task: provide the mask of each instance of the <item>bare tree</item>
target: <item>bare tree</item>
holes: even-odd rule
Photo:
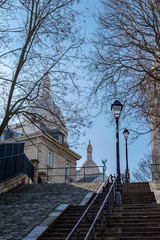
[[[23,0],[2,1],[0,11],[3,16],[0,20],[0,63],[1,67],[0,78],[0,100],[1,104],[0,113],[0,137],[6,127],[15,120],[19,119],[21,115],[28,116],[30,115],[29,120],[33,122],[33,111],[28,112],[30,104],[37,101],[42,91],[43,80],[48,74],[52,82],[50,87],[52,94],[52,98],[61,109],[65,117],[67,127],[69,127],[68,123],[71,123],[70,128],[74,129],[81,124],[81,128],[87,124],[87,118],[81,114],[83,105],[80,101],[81,92],[77,83],[78,75],[76,73],[76,66],[75,62],[78,61],[80,48],[81,44],[83,43],[84,37],[81,33],[79,25],[75,23],[79,18],[79,13],[75,10],[74,6],[79,1],[73,0]],[[56,115],[53,109],[49,109],[52,113]],[[76,100],[79,101],[77,105]]]
[[[97,98],[101,107],[106,109],[110,109],[110,105],[114,99],[118,99],[124,104],[124,108],[123,112],[125,116],[135,117],[138,124],[138,128],[137,133],[140,133],[150,131],[150,125],[151,117],[160,117],[159,111],[157,111],[160,101],[159,90],[160,74],[160,40],[160,4],[158,0],[105,0],[101,0],[102,6],[96,19],[97,19],[98,28],[93,41],[94,48],[89,68],[90,72],[94,72],[94,76],[91,77],[95,79],[92,92]],[[144,127],[144,122],[148,123],[148,128]],[[152,130],[153,130],[160,124],[157,123]]]
[[[133,180],[135,181],[142,182],[146,182],[154,180],[159,180],[160,174],[160,165],[158,164],[158,160],[157,156],[152,154],[153,153],[148,153],[140,160],[136,168],[132,170]],[[152,159],[154,163],[153,165],[152,163]]]
[[[4,8],[6,3],[7,3],[7,0],[1,0],[0,3],[0,8]]]

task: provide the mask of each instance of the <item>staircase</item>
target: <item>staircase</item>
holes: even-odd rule
[[[58,218],[56,222],[51,225],[48,230],[39,237],[38,240],[65,240],[85,211],[87,207],[88,206],[69,206],[65,212]],[[93,216],[93,208],[90,208],[87,215],[87,219],[85,216],[82,220],[79,227],[77,229],[73,234],[71,238],[68,239],[76,240],[78,239],[80,240],[84,239],[87,233],[89,228],[91,227]],[[100,204],[96,204],[98,205],[94,205],[94,217],[98,211],[99,207],[100,209]]]
[[[141,239],[149,240],[153,240],[155,239],[160,240],[160,206],[156,204],[154,194],[150,190],[149,183],[130,183],[126,191],[123,191],[123,204],[115,207],[115,212],[112,214],[110,222],[110,228],[105,227],[106,231],[104,233],[104,239],[115,240],[143,240]],[[97,233],[97,239],[101,239],[100,237],[100,233]]]
[[[41,237],[38,239],[43,240],[47,240],[51,239],[62,240],[66,239],[66,238],[71,231],[74,226],[82,215],[86,208],[86,206],[71,206],[67,209],[66,213],[63,214],[54,225],[50,227],[48,231]],[[84,226],[84,229],[90,226],[89,223],[88,224],[86,220],[82,225],[83,228]],[[77,232],[75,237],[76,238],[77,236]]]
[[[129,183],[127,189],[128,190],[123,189],[123,204],[115,206],[115,211],[111,215],[109,228],[107,223],[105,223],[104,230],[103,238],[101,238],[100,222],[96,224],[95,232],[96,230],[95,240],[144,240],[153,240],[155,239],[160,240],[160,206],[156,204],[154,194],[150,190],[149,183]],[[56,223],[49,228],[49,230],[41,237],[37,239],[41,240],[61,240],[65,240],[67,236],[70,232],[77,221],[83,213],[87,207],[77,206],[73,206],[69,207],[65,214],[58,219]],[[87,230],[91,224],[84,219],[79,229],[82,234],[77,239],[77,233],[74,234],[70,240],[74,240],[78,239],[80,240],[84,240]],[[107,218],[106,214],[104,218]]]

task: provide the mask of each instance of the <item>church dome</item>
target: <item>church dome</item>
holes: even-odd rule
[[[41,130],[47,132],[47,133],[57,131],[55,132],[59,131],[64,138],[67,143],[68,132],[65,125],[64,117],[60,109],[54,102],[50,94],[50,79],[48,75],[47,75],[43,78],[42,87],[42,91],[37,101],[33,102],[27,109],[26,112],[22,118],[21,121],[23,125],[24,129],[27,134],[37,132]]]
[[[84,168],[85,166],[85,170],[86,174],[98,174],[100,173],[99,168],[98,168],[96,163],[92,160],[92,147],[90,143],[90,140],[89,143],[87,147],[87,157],[86,161],[82,164],[80,168]]]
[[[85,174],[86,176],[89,175],[87,176],[92,175],[99,175],[100,173],[100,171],[97,165],[92,159],[92,146],[89,140],[89,143],[87,147],[87,158],[85,162],[80,166],[80,169],[77,173],[77,180],[78,180],[84,176],[84,168],[85,170]]]

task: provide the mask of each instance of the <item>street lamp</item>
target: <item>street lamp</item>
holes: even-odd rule
[[[122,193],[120,170],[120,162],[119,145],[119,119],[123,106],[117,99],[111,106],[111,109],[114,117],[116,121],[116,154],[117,174],[116,192],[116,203],[119,204],[121,203],[122,199]]]
[[[129,132],[126,128],[123,132],[126,144],[126,164],[125,177],[125,181],[127,184],[130,180],[130,175],[128,165],[128,154],[127,141],[129,134]]]

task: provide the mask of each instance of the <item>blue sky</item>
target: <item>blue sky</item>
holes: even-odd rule
[[[74,150],[82,156],[82,159],[78,161],[77,166],[80,166],[86,159],[86,149],[90,139],[93,149],[93,159],[98,165],[102,165],[102,159],[107,159],[107,169],[106,173],[108,174],[112,173],[116,173],[116,153],[115,124],[108,126],[109,124],[103,115],[101,115],[93,120],[93,124],[91,129],[86,129],[86,136],[80,139],[80,143],[85,142],[86,145]],[[129,168],[131,173],[133,169],[137,166],[137,164],[144,156],[147,153],[151,150],[150,138],[150,134],[140,136],[136,141],[132,141],[132,134],[130,134],[128,140],[128,150]],[[85,12],[88,17],[86,17],[86,32],[88,39],[96,29],[96,24],[94,20],[93,15],[100,8],[100,4],[98,0],[82,0],[78,7]],[[123,173],[125,169],[125,142],[123,134],[124,128],[129,128],[129,126],[124,126],[124,127],[120,125],[120,133],[119,131],[120,139],[120,159],[121,173]],[[112,117],[112,113],[111,115],[108,117]],[[132,180],[132,174],[131,177]]]
[[[82,159],[78,161],[77,166],[80,166],[86,159],[86,150],[89,140],[91,140],[91,144],[93,148],[93,159],[97,165],[102,165],[102,159],[107,159],[107,169],[106,173],[108,174],[112,173],[112,174],[116,173],[116,144],[115,129],[115,125],[108,126],[105,117],[101,115],[97,118],[93,120],[93,124],[91,129],[86,129],[86,136],[80,139],[80,142],[85,142],[87,145],[76,149],[76,152],[82,156]],[[141,136],[133,142],[132,139],[132,134],[130,134],[128,138],[128,158],[130,173],[132,173],[132,171],[137,165],[137,164],[144,156],[147,153],[151,150],[150,139],[150,134]],[[124,128],[119,130],[120,150],[120,159],[121,173],[124,173],[126,160],[125,143],[123,132]],[[127,125],[126,128],[129,129]],[[131,177],[132,179],[132,174]]]

